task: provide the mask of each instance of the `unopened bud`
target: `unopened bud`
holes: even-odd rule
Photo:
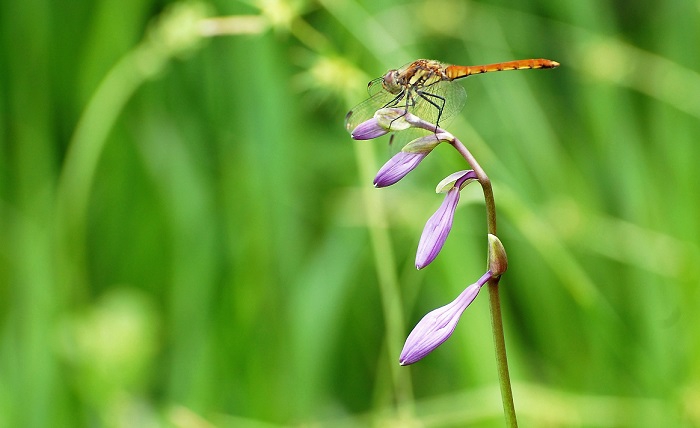
[[[504,248],[499,238],[492,234],[488,234],[488,267],[494,277],[498,277],[504,273],[507,269],[507,256]]]

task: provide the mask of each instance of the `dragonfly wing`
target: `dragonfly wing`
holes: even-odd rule
[[[435,123],[439,119],[440,123],[437,125],[445,125],[448,119],[452,118],[464,107],[466,100],[466,92],[460,84],[452,81],[440,81],[432,85],[426,87],[421,90],[421,95],[417,94],[416,104],[411,113],[431,123]],[[439,112],[441,107],[442,113]]]
[[[466,100],[466,93],[463,87],[457,83],[450,81],[440,81],[417,91],[411,91],[409,99],[404,98],[397,101],[397,96],[387,91],[382,87],[381,82],[373,81],[368,88],[371,96],[351,110],[346,116],[345,121],[346,131],[351,132],[361,123],[373,117],[376,111],[387,106],[399,108],[408,107],[408,111],[424,120],[434,124],[440,118],[439,125],[443,125],[463,108]]]
[[[445,95],[446,103],[443,115],[445,120],[452,118],[460,112],[461,112],[465,105],[467,96],[466,92],[463,86],[454,82],[441,82],[449,85],[449,87],[445,89]]]
[[[384,107],[396,97],[382,88],[381,83],[377,84],[373,81],[373,82],[368,89],[371,96],[348,112],[345,119],[345,126],[347,131],[351,132],[361,123],[373,117],[376,111]]]

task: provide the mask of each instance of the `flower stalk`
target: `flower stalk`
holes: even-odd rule
[[[499,382],[507,427],[518,427],[509,375],[499,293],[499,280],[507,268],[507,257],[503,245],[497,237],[496,210],[491,181],[474,157],[460,140],[443,129],[399,108],[385,108],[377,111],[374,117],[358,125],[351,133],[354,139],[371,139],[390,132],[400,131],[410,127],[428,130],[431,134],[408,144],[381,168],[374,181],[375,186],[384,187],[396,183],[411,171],[441,142],[447,142],[455,148],[470,166],[471,170],[458,172],[448,177],[438,185],[438,192],[446,191],[446,197],[441,206],[427,222],[419,243],[416,259],[416,267],[421,270],[436,258],[449,234],[461,190],[469,182],[475,180],[479,182],[484,196],[488,237],[488,271],[475,283],[469,286],[452,302],[425,315],[412,331],[406,341],[400,357],[400,365],[413,364],[434,350],[451,336],[463,312],[477,296],[482,286],[488,285],[491,321]]]
[[[517,427],[517,422],[508,366],[502,318],[499,290],[500,275],[489,278],[488,283],[491,321],[499,383],[507,427]],[[407,114],[407,121],[417,127],[436,133],[451,135],[446,141],[454,147],[471,167],[482,188],[485,204],[488,235],[497,237],[496,211],[495,200],[490,179],[471,153],[461,141],[444,130],[413,115]]]

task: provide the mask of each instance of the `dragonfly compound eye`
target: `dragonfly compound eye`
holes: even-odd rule
[[[402,90],[401,86],[398,82],[399,76],[398,70],[390,70],[382,77],[382,85],[385,90],[392,94],[397,94]]]

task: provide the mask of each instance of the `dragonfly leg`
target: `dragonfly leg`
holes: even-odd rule
[[[427,102],[434,106],[438,111],[438,115],[436,120],[435,127],[439,126],[440,119],[442,115],[446,102],[445,98],[441,96],[431,93],[423,91],[417,91],[418,95]]]
[[[401,101],[405,98],[404,108],[404,112],[399,116],[395,118],[390,122],[389,126],[389,130],[391,130],[391,126],[393,122],[405,116],[408,112],[410,107],[415,106],[415,102],[407,90],[403,89],[391,101],[385,104],[383,108],[397,107]]]
[[[402,90],[390,101],[383,106],[382,108],[389,108],[396,107],[399,103],[404,97],[405,96],[405,92],[406,91]]]

